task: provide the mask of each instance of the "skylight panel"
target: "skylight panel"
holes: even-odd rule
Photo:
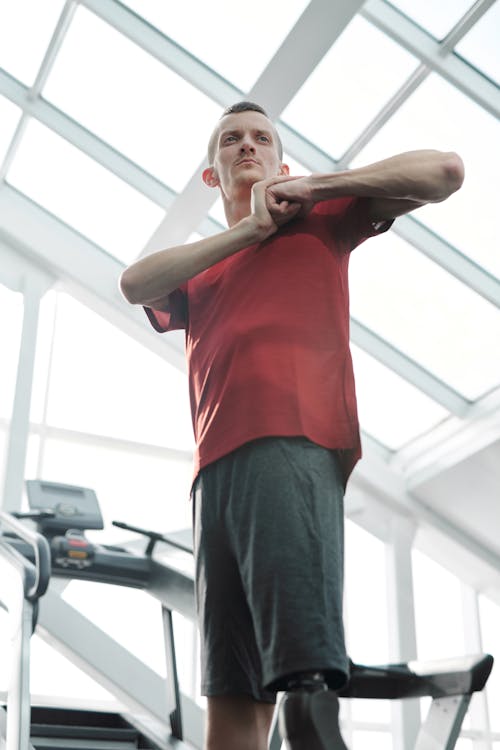
[[[498,362],[498,349],[491,343],[500,341],[500,313],[495,307],[394,234],[390,233],[359,247],[352,253],[350,265],[351,314],[358,320],[470,400],[474,400],[500,383],[500,372]]]
[[[204,158],[211,130],[220,116],[221,107],[102,20],[83,7],[78,7],[43,92],[44,97],[174,190],[180,192]]]
[[[472,28],[463,38],[456,47],[456,51],[493,80],[500,84],[500,55],[499,50],[500,18],[500,3],[496,2]]]
[[[210,217],[218,221],[225,229],[227,226],[227,222],[224,210],[224,206],[223,201],[220,195],[212,206],[209,212]]]
[[[254,0],[251,6],[231,0],[213,0],[206,2],[163,3],[156,0],[123,0],[125,4],[150,23],[243,91],[249,91],[306,7],[309,0]]]
[[[498,176],[500,172],[500,123],[492,116],[434,73],[424,82],[360,153],[350,166],[354,167],[368,164],[398,153],[415,149],[436,149],[444,151],[454,150],[462,157],[465,167],[465,180],[461,189],[444,202],[425,206],[416,212],[415,217],[494,275],[500,276],[500,226],[498,220]]]
[[[0,419],[10,419],[11,415],[15,390],[20,342],[21,338],[23,318],[23,296],[19,293],[11,290],[0,283],[0,313],[3,323],[0,327],[0,346],[2,366],[0,368]]]
[[[356,15],[348,26],[313,72],[283,113],[281,119],[335,158],[339,158],[381,109],[416,67],[417,61],[413,56],[363,18]]]
[[[189,451],[193,450],[193,435],[190,414],[187,376],[135,341],[99,315],[66,294],[58,294],[57,313],[47,415],[47,423],[53,426]]]
[[[391,0],[391,4],[397,8],[427,31],[438,39],[444,38],[447,34],[463,16],[473,4],[472,0],[438,0],[419,0],[418,3],[413,0]]]
[[[32,120],[28,124],[18,150],[6,178],[9,183],[76,230],[110,253],[127,263],[134,259],[158,225],[165,213],[162,209],[86,155],[37,121]]]
[[[498,634],[500,631],[500,607],[498,601],[490,597],[494,590],[492,587],[487,593],[491,595],[480,594],[478,598],[481,627],[481,633],[482,647],[486,653],[496,653],[496,645],[498,642]],[[497,709],[500,701],[500,675],[498,670],[494,670],[488,682],[486,693],[489,709],[490,723],[491,731],[500,732],[500,714]]]
[[[457,654],[467,653],[467,649],[464,636],[464,628],[460,626],[463,621],[463,603],[461,582],[460,578],[414,547],[412,551],[412,563],[415,605],[415,618],[418,658],[423,660],[432,659],[452,658]],[[439,611],[439,617],[435,616]]]
[[[355,345],[351,345],[354,368],[359,417],[361,428],[389,449],[397,450],[413,439],[433,428],[449,414],[446,410],[405,380]]]
[[[13,135],[21,116],[21,110],[7,99],[0,95],[0,165],[2,164],[7,150],[10,144]]]
[[[64,0],[14,0],[0,3],[0,66],[13,76],[29,86],[33,84],[64,5]]]
[[[283,163],[289,166],[289,174],[292,176],[306,176],[311,174],[311,170],[306,167],[301,163],[286,153],[283,154]]]

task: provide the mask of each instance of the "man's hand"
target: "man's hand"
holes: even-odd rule
[[[252,186],[251,205],[252,214],[247,218],[252,220],[256,225],[259,236],[259,242],[267,238],[277,231],[277,229],[287,223],[298,215],[302,207],[301,203],[297,201],[281,200],[273,206],[272,214],[269,209],[267,201],[267,191],[270,185],[274,185],[277,181],[291,179],[287,176],[277,177],[257,182]]]
[[[314,205],[315,202],[312,197],[312,187],[309,177],[293,177],[288,176],[280,178],[276,178],[270,183],[266,189],[266,203],[268,210],[272,217],[279,216],[283,204],[287,205],[291,202],[300,205],[300,209],[296,215],[301,216],[307,215]]]

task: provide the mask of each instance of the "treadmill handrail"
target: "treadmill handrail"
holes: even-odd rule
[[[0,511],[0,527],[13,533],[25,541],[33,548],[35,559],[35,579],[33,583],[24,593],[26,599],[33,602],[43,596],[47,590],[51,575],[51,556],[49,543],[43,535],[28,528],[20,521],[15,518],[9,513],[4,511]],[[27,566],[31,564],[27,560]]]

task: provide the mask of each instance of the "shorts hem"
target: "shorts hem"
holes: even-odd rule
[[[350,676],[349,664],[346,662],[340,666],[338,663],[334,665],[324,666],[325,662],[320,660],[315,663],[310,661],[307,664],[278,669],[268,672],[265,677],[264,684],[266,690],[280,692],[286,690],[287,684],[291,676],[306,672],[322,672],[329,689],[334,690],[340,690],[348,683]]]

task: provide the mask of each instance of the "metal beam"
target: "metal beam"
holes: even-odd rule
[[[26,99],[31,102],[38,98],[49,75],[56,57],[72,18],[76,7],[74,0],[67,0],[59,18],[40,67],[36,78],[31,88],[26,88]],[[16,129],[2,164],[0,166],[0,179],[3,179],[18,149],[27,125],[28,120],[26,116],[27,108],[23,107],[23,115]]]
[[[395,233],[440,266],[449,273],[497,307],[500,307],[500,280],[495,277],[468,257],[460,252],[442,238],[411,215],[406,215],[398,218],[394,223],[392,229]]]
[[[361,10],[363,16],[398,43],[407,49],[430,69],[438,73],[470,98],[497,118],[500,116],[500,90],[495,84],[455,54],[449,52],[445,43],[440,43],[394,7],[383,0],[368,0]],[[458,41],[458,34],[453,38]],[[487,6],[485,2],[484,12]]]
[[[329,0],[312,0],[250,91],[249,98],[261,102],[273,120],[278,117],[305,82],[312,72],[363,5],[364,0],[338,0],[334,3]]]
[[[136,716],[146,733],[150,732],[162,747],[171,747],[187,748],[185,744],[171,741],[168,715],[172,708],[168,704],[165,680],[64,600],[57,592],[57,588],[52,585],[41,601],[37,632],[40,637],[117,698],[131,712],[129,719],[133,724]],[[186,722],[185,732],[187,739],[197,747],[201,747],[202,724],[202,713],[187,696],[183,696],[182,707],[186,708],[191,722]]]
[[[5,184],[0,190],[0,213],[2,220],[0,231],[0,252],[4,246],[9,253],[16,252],[39,268],[44,268],[71,287],[74,293],[113,324],[122,329],[182,371],[186,371],[183,334],[177,335],[159,336],[148,323],[142,310],[125,302],[118,289],[118,279],[125,266],[118,260],[111,256],[14,189]]]
[[[25,114],[36,119],[137,190],[162,208],[168,208],[176,197],[176,193],[109,145],[46,101],[40,98],[32,99],[28,88],[0,68],[0,93],[22,109]],[[0,173],[5,173],[16,147],[11,145]],[[19,132],[25,128],[26,119],[23,119],[18,128]],[[13,140],[17,143],[18,135],[16,134]]]
[[[394,516],[391,520],[391,541],[385,548],[389,637],[389,662],[394,663],[406,662],[417,658],[417,649],[412,561],[412,547],[416,531],[416,523],[414,519],[409,520]],[[400,701],[391,701],[391,707],[393,736],[396,746],[404,750],[413,750],[420,726],[420,708],[418,699]]]
[[[442,50],[446,49],[451,50],[480,19],[497,0],[476,0],[468,10],[448,33],[441,43]]]
[[[398,91],[390,99],[372,121],[351,145],[338,162],[337,169],[344,169],[353,160],[364,147],[386,123],[390,118],[428,76],[432,69],[427,62],[421,63]],[[496,0],[478,0],[460,20],[439,45],[439,54],[441,58],[446,54],[452,51],[452,49],[493,3]],[[387,29],[382,22],[375,21],[369,10],[365,14],[368,20],[375,22],[377,26],[387,33]],[[421,29],[409,19],[404,19],[421,33]],[[376,17],[377,11],[375,7],[374,12]],[[399,18],[402,15],[397,11]]]
[[[21,510],[22,494],[29,435],[29,420],[36,351],[39,309],[41,299],[54,280],[47,272],[33,270],[25,275],[23,286],[24,302],[23,322],[17,369],[16,384],[8,440],[5,472],[2,496],[0,503],[3,509],[10,512]]]
[[[195,56],[146,21],[124,5],[114,0],[79,0],[80,4],[88,9],[155,58],[212,99],[223,106],[230,101],[236,101],[242,97],[243,92],[210,68]]]
[[[351,318],[351,338],[353,342],[362,348],[383,364],[387,366],[456,416],[463,416],[469,406],[469,402],[452,388],[386,341],[355,319]]]
[[[452,571],[460,560],[460,577],[474,587],[495,590],[500,590],[500,555],[490,548],[472,534],[458,526],[415,497],[407,488],[405,477],[392,466],[388,465],[380,456],[366,449],[363,459],[357,466],[349,483],[350,488],[364,492],[378,500],[390,511],[391,515],[401,515],[415,520],[419,527],[418,540],[428,538],[432,541],[427,545],[426,552],[443,564],[447,564]]]
[[[183,462],[187,465],[192,466],[193,456],[191,451],[164,446],[132,441],[106,435],[102,435],[63,428],[31,423],[30,428],[30,434],[42,436],[50,439],[59,440],[79,446],[88,445],[104,449],[118,450],[123,453],[153,457],[165,460],[173,460],[177,462]],[[3,423],[0,419],[0,427]]]
[[[52,590],[52,585],[41,601],[37,631],[47,643],[52,646],[131,709],[146,711],[160,721],[164,721],[173,707],[167,704],[166,682],[118,643]]]
[[[426,435],[413,441],[411,445],[404,448],[390,459],[390,465],[395,469],[404,473],[408,490],[413,491],[420,485],[500,439],[500,387],[469,406],[461,419],[452,417],[439,425]]]
[[[342,0],[333,4],[328,0],[312,0],[266,68],[246,97],[263,105],[273,120],[277,118],[361,6],[361,0]],[[198,226],[218,196],[218,191],[205,188],[201,183],[201,173],[208,163],[204,160],[196,170],[183,192],[177,199],[141,253],[142,257],[158,247],[166,247],[184,242],[192,231]],[[240,95],[223,103],[229,104],[240,99]]]
[[[428,76],[429,72],[428,68],[420,64],[399,89],[386,103],[373,119],[359,135],[342,156],[336,165],[336,170],[346,169],[349,165],[362,150],[374,137],[378,132],[413,93]]]

